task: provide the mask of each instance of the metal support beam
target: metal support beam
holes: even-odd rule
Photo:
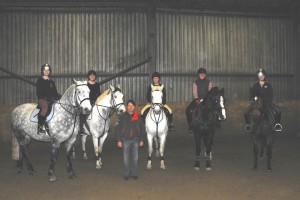
[[[294,39],[296,40],[294,44],[295,45],[294,48],[294,72],[295,82],[294,86],[295,94],[295,99],[300,100],[300,86],[299,88],[300,82],[300,56],[299,58],[300,52],[300,5],[297,5],[294,9],[293,16],[294,14]]]
[[[148,52],[150,57],[152,57],[152,59],[149,64],[149,80],[151,80],[151,74],[156,71],[156,10],[155,1],[154,1],[150,3],[149,4],[147,15],[148,29]]]

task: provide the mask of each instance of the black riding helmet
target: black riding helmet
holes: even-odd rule
[[[96,78],[97,76],[97,75],[95,71],[93,70],[89,70],[91,71],[88,71],[87,77],[88,77],[93,74]]]
[[[202,68],[199,68],[198,70],[198,74],[204,73],[205,75],[206,73],[206,69]]]
[[[44,70],[49,70],[50,71],[49,75],[51,75],[52,71],[51,66],[48,64],[43,64],[41,67],[41,75],[45,75],[43,73]]]
[[[155,76],[156,77],[160,78],[160,73],[158,72],[154,72],[152,75],[152,80]]]

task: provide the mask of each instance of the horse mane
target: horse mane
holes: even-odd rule
[[[103,98],[107,96],[109,94],[110,90],[110,88],[106,90],[97,98],[96,103],[97,104],[101,102]]]

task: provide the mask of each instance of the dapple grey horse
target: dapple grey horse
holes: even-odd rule
[[[110,88],[106,90],[103,94],[98,97],[94,106],[91,113],[86,116],[86,121],[83,126],[82,143],[83,159],[87,159],[86,149],[85,146],[86,142],[86,138],[88,135],[92,135],[94,150],[96,157],[96,169],[100,169],[103,163],[101,158],[103,146],[104,142],[107,137],[110,124],[110,115],[111,109],[116,110],[119,114],[125,112],[125,107],[123,101],[123,94],[121,91],[120,86],[116,87],[110,86]]]
[[[12,159],[17,161],[17,166],[20,173],[23,171],[23,160],[25,161],[29,174],[34,175],[35,171],[29,159],[26,147],[29,145],[32,139],[45,142],[51,142],[51,146],[50,165],[48,171],[49,181],[51,182],[56,181],[55,168],[58,156],[58,151],[61,143],[65,141],[65,146],[67,154],[67,171],[69,179],[73,179],[76,177],[71,162],[71,150],[75,142],[79,129],[79,118],[78,116],[80,112],[87,113],[91,112],[92,108],[89,99],[89,95],[90,91],[86,82],[76,81],[74,80],[75,83],[68,88],[65,93],[58,102],[54,103],[52,108],[55,113],[52,119],[48,122],[49,128],[49,134],[37,134],[37,123],[31,122],[30,119],[30,115],[37,105],[32,103],[23,104],[14,109],[11,115],[12,137]]]

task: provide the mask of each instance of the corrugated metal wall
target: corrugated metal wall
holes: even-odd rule
[[[71,11],[66,10],[41,12],[11,11],[0,12],[0,65],[21,75],[39,75],[39,65],[46,63],[52,64],[54,73],[64,75],[85,73],[92,68],[101,73],[115,73],[130,66],[135,63],[148,57],[147,49],[148,45],[147,14],[143,12],[116,11],[112,10],[104,11]],[[157,70],[163,73],[175,73],[179,75],[163,77],[162,81],[167,85],[167,101],[191,101],[191,86],[195,77],[180,76],[180,74],[196,72],[199,67],[206,67],[209,73],[254,73],[261,65],[270,73],[276,73],[293,74],[293,26],[292,19],[284,17],[264,17],[220,16],[167,12],[158,11],[156,15],[157,28],[156,33]],[[35,88],[20,81],[5,78],[6,74],[0,72],[0,105],[16,104],[35,101]],[[248,87],[255,81],[255,77],[215,76],[209,76],[215,85],[226,88],[226,95],[228,99],[248,99]],[[116,79],[110,83],[121,83],[127,98],[133,98],[141,102],[145,101],[146,88],[149,82],[147,76],[130,76]],[[293,79],[289,77],[273,77],[269,79],[275,87],[275,99],[293,99]],[[71,78],[54,78],[61,93],[71,84]],[[134,73],[147,73],[147,65],[131,72]],[[108,86],[106,83],[102,90]]]
[[[41,63],[49,63],[53,68],[53,75],[86,74],[89,69],[93,69],[99,72],[100,76],[103,73],[116,73],[134,64],[147,58],[147,22],[146,14],[137,12],[134,13],[113,11],[113,12],[88,13],[86,12],[60,12],[48,13],[36,12],[32,13],[20,12],[2,12],[0,15],[0,49],[1,53],[0,58],[0,65],[20,75],[39,75]],[[18,81],[11,79],[1,79],[1,99],[0,104],[16,104],[29,101],[35,101],[35,89],[31,86],[26,86]],[[71,84],[71,78],[56,78],[58,88],[61,93]],[[126,88],[134,82],[138,85],[142,85],[146,81],[141,78],[126,77],[125,80],[120,80]],[[145,89],[128,89],[127,91],[129,96],[137,96],[141,93],[145,93]],[[133,73],[144,73],[148,70],[146,65],[130,72]],[[0,71],[0,76],[5,74]],[[140,101],[145,99],[141,96]],[[107,87],[107,83],[103,89]]]
[[[203,67],[207,69],[208,73],[229,74],[228,77],[219,77],[213,76],[209,77],[214,83],[217,86],[226,88],[228,99],[242,99],[248,97],[248,87],[256,81],[254,74],[260,67],[265,68],[269,74],[292,74],[294,58],[293,45],[294,44],[292,19],[288,18],[272,18],[217,16],[206,16],[191,14],[176,14],[162,12],[157,14],[157,63],[158,71],[166,73],[195,73],[199,67]],[[168,77],[164,79],[171,90],[169,93],[169,100],[187,101],[192,98],[191,87],[193,80],[197,77],[179,77]],[[280,99],[288,99],[293,98],[293,79],[285,77],[274,77],[268,80],[273,83],[275,92],[275,98]],[[239,73],[253,73],[253,78],[248,78],[231,76],[229,75]]]

